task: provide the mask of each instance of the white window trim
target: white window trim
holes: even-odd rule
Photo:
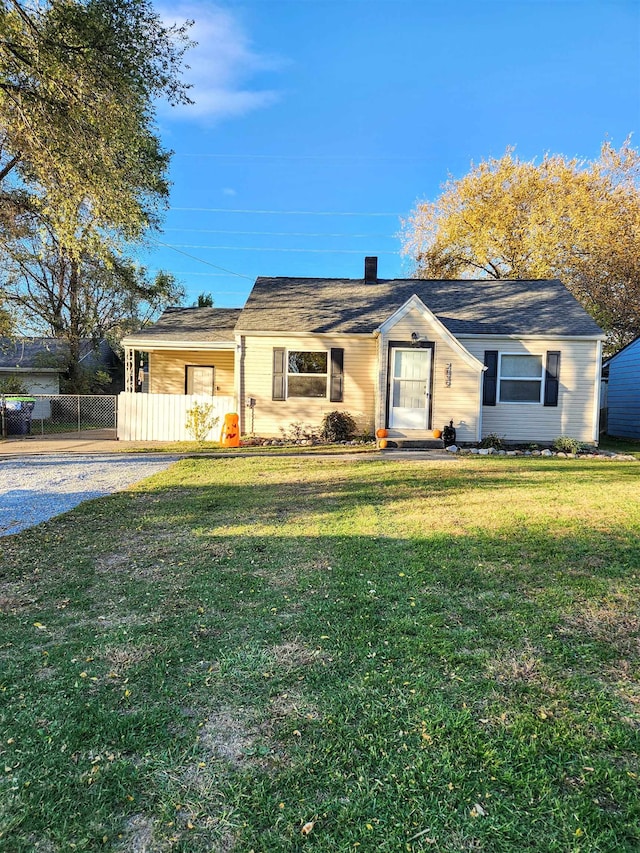
[[[542,405],[544,401],[545,370],[545,357],[544,353],[527,352],[499,352],[498,357],[497,396],[496,403],[507,405]],[[501,399],[501,384],[503,379],[510,381],[538,381],[537,377],[524,377],[502,376],[502,360],[503,356],[526,356],[539,357],[541,362],[541,373],[539,378],[540,384],[540,393],[538,401],[506,401]]]
[[[316,400],[325,400],[329,399],[330,378],[331,370],[331,355],[330,350],[321,348],[307,349],[309,348],[297,348],[293,349],[286,348],[285,399]],[[290,374],[289,367],[289,355],[294,352],[297,353],[324,353],[326,356],[326,371],[324,374],[316,373],[300,373]],[[324,396],[293,395],[289,395],[289,375],[300,377],[317,377],[324,376],[326,381],[325,384],[325,392]]]

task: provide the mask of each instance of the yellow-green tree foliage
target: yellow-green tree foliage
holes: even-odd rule
[[[168,195],[167,169],[170,155],[160,145],[155,126],[156,100],[188,101],[180,76],[183,54],[188,45],[185,27],[166,27],[148,0],[45,0],[33,5],[19,0],[0,0],[0,235],[20,236],[20,217],[42,215],[69,253],[92,242],[94,252],[107,242],[137,240],[155,223]]]
[[[404,225],[404,252],[415,260],[415,275],[422,278],[485,278],[504,279],[559,278],[609,335],[609,349],[616,350],[640,334],[640,154],[627,141],[618,151],[605,142],[598,159],[589,162],[558,155],[547,155],[538,163],[521,161],[510,148],[501,158],[484,160],[461,179],[449,179],[436,202],[420,201]]]

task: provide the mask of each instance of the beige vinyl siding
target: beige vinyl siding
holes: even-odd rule
[[[411,347],[411,333],[415,332],[434,344],[432,395],[432,417],[428,429],[441,429],[452,420],[457,431],[457,441],[462,442],[472,442],[477,440],[479,424],[479,405],[480,373],[466,362],[460,352],[443,339],[442,330],[432,321],[414,309],[402,318],[386,333],[379,338],[381,358],[381,368],[378,380],[378,400],[377,425],[386,426],[388,389],[388,357],[389,341],[402,342]],[[446,385],[446,367],[451,363],[451,386]]]
[[[241,390],[243,400],[252,397],[257,401],[254,410],[254,432],[261,436],[280,436],[282,429],[287,430],[292,423],[300,423],[318,429],[325,414],[336,410],[349,412],[356,422],[360,431],[373,431],[375,406],[374,396],[377,368],[375,339],[371,336],[353,337],[343,337],[339,335],[311,335],[292,338],[281,336],[254,336],[248,335],[243,338],[243,380]],[[332,348],[343,348],[344,354],[343,402],[330,402],[328,388],[326,398],[313,398],[293,397],[280,402],[272,400],[273,349],[279,347],[299,351],[328,351]],[[249,412],[242,406],[243,433],[250,429]]]
[[[215,367],[215,379],[216,395],[223,396],[231,396],[235,395],[234,376],[234,350],[202,351],[186,351],[155,351],[149,353],[149,392],[157,394],[185,394],[185,369],[187,365],[202,365]]]
[[[538,403],[498,403],[494,406],[482,406],[482,435],[496,434],[515,442],[550,442],[559,435],[567,435],[586,442],[594,442],[594,422],[596,383],[599,369],[598,358],[598,345],[596,341],[565,340],[537,340],[515,341],[510,339],[486,337],[474,339],[463,339],[464,346],[480,360],[484,361],[484,350],[496,350],[500,353],[527,354],[541,355],[544,369],[547,351],[557,351],[561,353],[560,366],[558,405],[554,407]]]

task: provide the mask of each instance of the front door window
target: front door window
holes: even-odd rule
[[[186,393],[190,395],[212,396],[215,394],[214,377],[215,371],[214,367],[208,366],[196,366],[190,365],[186,367]]]

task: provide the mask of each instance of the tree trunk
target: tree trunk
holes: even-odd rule
[[[82,323],[79,308],[80,286],[81,288],[79,262],[72,257],[67,259],[69,264],[69,279],[68,283],[69,303],[69,324],[67,336],[69,351],[69,364],[68,369],[69,389],[78,392],[80,388],[82,371],[80,366],[81,344],[81,327]]]

